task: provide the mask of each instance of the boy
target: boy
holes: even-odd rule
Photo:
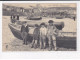
[[[49,42],[49,50],[52,50],[52,41],[55,49],[56,50],[57,50],[56,41],[56,37],[58,33],[57,34],[57,29],[54,25],[54,21],[50,20],[48,21],[49,25],[47,28],[48,32],[47,30],[47,35]]]
[[[35,24],[35,28],[33,34],[33,39],[31,48],[33,48],[34,46],[35,50],[38,46],[38,45],[40,33],[38,24]]]
[[[40,47],[41,49],[45,49],[46,47],[46,40],[47,28],[45,27],[45,23],[41,23],[40,27],[41,25],[40,32]]]
[[[21,28],[21,33],[23,40],[23,44],[26,44],[27,45],[28,34],[29,30],[27,23],[28,22],[24,22],[24,23]]]

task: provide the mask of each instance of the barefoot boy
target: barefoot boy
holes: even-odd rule
[[[57,29],[54,25],[54,21],[50,20],[48,21],[49,25],[47,28],[48,32],[47,30],[47,35],[49,42],[49,51],[50,49],[51,51],[54,44],[54,49],[57,50],[56,42],[57,30]],[[53,46],[52,44],[53,41]]]
[[[45,27],[45,23],[41,23],[40,34],[40,47],[41,49],[45,49],[46,47],[46,40],[47,28]]]
[[[35,23],[35,28],[33,34],[33,39],[31,48],[34,48],[32,47],[37,48],[38,47],[38,43],[40,34],[39,26],[36,24]]]

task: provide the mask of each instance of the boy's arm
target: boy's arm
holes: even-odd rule
[[[53,32],[56,36],[58,33],[58,29],[54,26],[55,27]]]
[[[40,28],[38,31],[38,35],[40,36]]]
[[[46,36],[47,34],[47,27],[45,30]]]
[[[48,29],[49,29],[47,25],[47,30],[46,28],[47,31],[47,35],[48,33]]]
[[[22,24],[21,28],[21,32],[22,32],[23,26]]]
[[[48,26],[46,30],[47,31],[46,35],[47,35],[48,38],[48,30],[49,32],[48,28],[49,30]]]
[[[40,41],[41,39],[41,28],[40,30]]]
[[[41,35],[41,28],[40,30],[40,37]]]
[[[29,26],[27,26],[28,30],[29,33]]]

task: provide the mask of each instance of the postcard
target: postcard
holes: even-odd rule
[[[77,51],[77,4],[75,3],[3,3],[2,6],[2,12],[3,10],[2,15],[2,49],[3,53],[5,51]]]

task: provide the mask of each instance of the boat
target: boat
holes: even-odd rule
[[[15,37],[21,40],[22,40],[21,33],[21,28],[22,24],[26,21],[21,22],[23,21],[20,22],[19,20],[19,22],[15,24],[13,23],[9,23],[8,25],[11,31]],[[64,27],[64,23],[62,22],[54,22],[54,24],[58,30],[62,30]],[[71,38],[75,36],[76,36],[76,32],[62,32],[63,35],[67,37],[69,36],[73,36]],[[35,24],[28,24],[29,28],[32,27],[34,27]],[[32,35],[31,33],[30,35]],[[47,26],[47,23],[46,24]],[[40,25],[40,24],[39,23],[39,25]]]
[[[41,20],[43,18],[41,17],[29,17],[26,19],[31,20]]]
[[[19,31],[20,28],[16,27],[14,24],[10,23],[8,25],[11,31],[15,37],[21,40],[22,40],[21,33],[20,29]]]
[[[76,49],[76,32],[73,33],[73,32],[68,32],[68,33],[67,32],[62,32],[62,34],[66,35],[64,37],[59,36],[57,37],[57,45],[58,47],[64,47],[64,48],[73,48]],[[23,22],[20,22],[20,24],[19,23],[16,26],[15,24],[11,23],[8,24],[11,31],[15,37],[19,39],[22,40],[22,37],[21,37],[21,26]],[[57,22],[57,23],[55,23],[55,25],[59,30],[62,30],[64,28],[64,26],[62,22]],[[33,35],[32,34],[29,34],[29,41],[32,41],[33,40],[32,38],[33,38]],[[31,25],[31,24],[30,25],[28,24],[29,27],[33,27],[34,25]],[[71,37],[69,36],[71,34],[71,35],[74,35],[72,36]],[[74,36],[75,35],[75,36]]]
[[[56,15],[55,18],[58,19],[63,19],[64,17],[65,16]]]
[[[11,31],[15,37],[22,40],[21,33],[21,29],[20,31],[22,24],[26,21],[21,22],[23,21],[20,21],[16,22],[16,24],[12,23],[10,23],[8,24]],[[64,29],[64,23],[62,22],[58,22],[56,23],[57,22],[54,23],[57,28],[57,29],[62,30],[63,27]],[[34,27],[35,23],[33,24],[28,24],[29,27]],[[39,24],[40,26],[40,23],[36,23]]]

